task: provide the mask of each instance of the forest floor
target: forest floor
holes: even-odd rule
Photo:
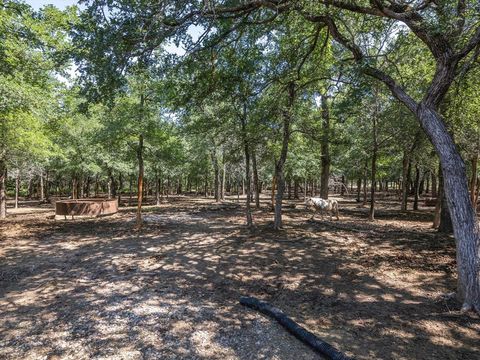
[[[46,217],[54,212],[45,205],[42,211],[19,211],[0,225],[0,359],[319,359],[317,355],[269,318],[239,304],[240,295],[256,296],[281,309],[300,324],[344,352],[359,359],[480,359],[480,320],[477,315],[459,313],[460,304],[442,295],[455,291],[455,250],[453,237],[439,235],[431,229],[431,207],[402,214],[396,202],[379,201],[376,222],[367,222],[367,210],[349,199],[340,199],[340,221],[309,219],[311,214],[302,207],[285,209],[285,229],[275,233],[271,228],[272,215],[265,200],[262,210],[254,212],[256,227],[252,232],[244,227],[244,210],[233,201],[219,205],[209,200],[191,197],[171,197],[166,204],[145,208],[145,225],[141,231],[134,231],[134,209],[127,207],[114,216],[93,219],[53,220]]]

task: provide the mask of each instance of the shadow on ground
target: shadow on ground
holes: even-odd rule
[[[477,317],[460,315],[456,301],[441,298],[442,294],[453,291],[455,284],[454,240],[436,234],[421,224],[424,218],[407,219],[408,224],[385,222],[365,223],[362,212],[352,206],[342,210],[341,221],[309,220],[303,209],[291,209],[286,212],[286,230],[273,232],[268,225],[271,215],[266,208],[255,213],[257,227],[251,232],[244,227],[242,209],[234,205],[219,206],[201,199],[179,198],[148,211],[144,228],[138,232],[133,230],[134,214],[127,211],[110,218],[54,222],[39,216],[30,219],[10,220],[2,225],[0,277],[0,357],[8,359],[79,359],[102,358],[129,359],[314,359],[319,357],[272,321],[238,304],[241,295],[256,296],[280,308],[305,327],[348,354],[360,359],[478,359],[480,350],[480,321]],[[392,218],[384,208],[385,220]]]

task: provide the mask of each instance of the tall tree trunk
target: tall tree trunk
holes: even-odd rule
[[[290,200],[292,197],[292,184],[291,179],[292,178],[288,177],[287,184],[287,195],[288,193],[287,198]]]
[[[298,188],[299,190],[299,182],[297,177],[295,177],[294,180],[294,199],[299,199]]]
[[[143,225],[142,218],[142,208],[143,196],[144,174],[144,161],[143,157],[144,145],[144,138],[142,133],[140,133],[138,138],[137,157],[138,164],[137,197],[136,225],[139,230]],[[139,119],[140,125],[143,121],[144,117],[144,112],[145,98],[143,92],[140,95],[140,110]]]
[[[275,202],[276,184],[276,178],[275,174],[272,178],[272,182],[271,197],[271,209],[274,210],[275,208]]]
[[[438,232],[446,234],[452,234],[453,232],[453,226],[447,202],[444,191],[442,191],[441,207],[440,216],[440,223],[438,228]]]
[[[121,200],[122,191],[123,187],[123,177],[121,172],[120,172],[118,181],[117,198],[118,202],[118,206],[120,206]],[[88,182],[88,179],[87,180]]]
[[[117,195],[117,182],[115,178],[112,173],[110,173],[110,177],[111,191],[111,198],[115,198]]]
[[[436,196],[437,194],[435,209],[434,213],[433,228],[438,229],[440,224],[442,207],[442,203],[444,196],[443,184],[443,180],[441,172],[441,167],[439,164],[438,171],[438,177],[437,175],[438,183],[438,190],[436,190]]]
[[[74,174],[72,181],[72,199],[77,199],[78,195],[77,190],[78,192],[77,179],[76,174],[75,176]]]
[[[378,150],[378,133],[377,124],[378,104],[375,99],[375,107],[374,113],[372,117],[372,134],[373,146],[371,168],[371,198],[369,214],[369,220],[373,221],[375,218],[375,202],[376,180],[376,173]],[[377,95],[375,90],[375,98],[377,99]]]
[[[99,178],[98,173],[95,177],[95,183],[94,192],[94,196],[97,197],[99,196]]]
[[[283,114],[283,132],[282,147],[279,159],[278,160],[275,165],[275,170],[277,186],[277,190],[275,202],[274,225],[274,229],[278,230],[282,228],[282,208],[283,196],[285,188],[284,165],[287,159],[288,147],[290,139],[290,131],[292,112],[295,99],[295,83],[290,81],[288,88],[288,102]]]
[[[15,209],[18,209],[19,198],[20,182],[20,177],[18,173],[17,174],[15,178],[15,203],[14,205]]]
[[[255,196],[255,205],[256,209],[260,209],[260,189],[257,164],[256,158],[256,154],[255,150],[252,150],[252,155],[253,175],[254,182]]]
[[[307,178],[305,178],[304,181],[304,199],[306,202],[307,196]]]
[[[362,179],[360,176],[357,180],[357,186],[356,190],[357,192],[357,196],[356,200],[358,204],[361,200],[361,193],[362,183]]]
[[[50,179],[50,173],[47,169],[46,173],[45,186],[45,197],[47,202],[49,201],[50,197],[50,188],[51,184]]]
[[[204,197],[207,198],[208,196],[208,175],[207,170],[204,175]]]
[[[425,193],[426,195],[430,193],[430,183],[431,173],[428,169],[428,172],[424,175],[425,181]]]
[[[418,164],[415,164],[415,183],[414,181],[415,190],[414,199],[413,210],[418,210],[419,195],[420,187],[420,170]]]
[[[363,180],[363,202],[362,206],[366,206],[367,200],[367,182],[368,164],[368,159],[365,159],[364,173]]]
[[[158,174],[158,170],[156,170],[155,173],[155,190],[156,206],[159,206],[160,204],[160,179]]]
[[[85,194],[86,198],[89,198],[90,196],[90,191],[91,177],[89,176],[87,176],[87,178],[85,186]]]
[[[78,198],[82,198],[84,197],[83,188],[84,179],[84,175],[82,174],[77,182],[77,196]]]
[[[132,206],[133,188],[133,178],[131,174],[129,177],[129,206]]]
[[[249,227],[253,226],[253,221],[250,202],[251,187],[250,180],[250,152],[249,135],[247,131],[247,105],[244,101],[243,108],[243,113],[240,119],[241,121],[241,128],[243,144],[244,148],[245,164],[246,188],[246,218],[247,226]]]
[[[39,199],[42,203],[45,199],[44,193],[45,195],[44,186],[44,181],[43,172],[41,172],[39,181],[40,181],[39,187],[40,193],[40,199]]]
[[[343,196],[344,196],[345,190],[347,188],[346,184],[345,175],[342,175],[341,180],[341,184],[340,195]]]
[[[220,170],[218,161],[217,154],[216,146],[214,144],[211,153],[212,164],[214,169],[214,193],[215,201],[218,202],[221,200],[220,191]]]
[[[0,219],[5,219],[7,214],[6,201],[6,183],[7,171],[6,162],[2,159],[0,159]]]
[[[437,177],[435,173],[433,172],[431,172],[431,196],[433,197],[437,197]]]
[[[324,199],[328,199],[328,189],[330,173],[331,158],[329,149],[330,133],[330,117],[327,96],[326,94],[321,95],[322,132],[321,143],[321,176],[320,193],[320,197]]]
[[[137,205],[136,220],[136,224],[137,228],[142,228],[142,215],[141,208],[142,210],[143,193],[144,171],[143,148],[144,147],[143,142],[143,134],[140,134],[138,141],[137,155],[138,165],[138,176],[137,187],[138,185],[137,194]],[[144,99],[143,101],[143,94],[141,97],[141,104],[143,105]]]
[[[226,179],[226,170],[225,153],[223,149],[222,152],[222,169],[221,188],[221,199],[222,201],[225,200],[225,189],[226,183],[225,185]]]

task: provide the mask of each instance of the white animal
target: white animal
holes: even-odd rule
[[[322,220],[324,216],[324,212],[330,213],[330,220],[332,220],[332,215],[335,214],[338,221],[339,219],[338,208],[338,204],[337,200],[328,199],[324,199],[317,197],[307,198],[305,204],[306,208],[314,208],[314,212],[311,219],[313,220],[317,210],[321,213]]]

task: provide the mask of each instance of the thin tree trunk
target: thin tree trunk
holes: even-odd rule
[[[276,177],[275,174],[272,178],[271,198],[271,209],[274,210],[275,208],[275,202],[276,184]]]
[[[255,196],[255,205],[256,209],[260,209],[260,190],[258,173],[256,157],[256,153],[255,150],[252,150],[252,155],[253,175],[254,182]]]
[[[160,204],[160,179],[158,174],[158,170],[156,170],[155,173],[155,190],[156,206],[159,206]]]
[[[7,169],[6,164],[4,160],[0,159],[0,219],[5,219],[7,214],[6,201],[6,185]]]
[[[222,169],[221,188],[221,200],[225,200],[225,191],[226,173],[226,168],[225,157],[225,153],[223,149],[222,154]]]
[[[419,195],[420,185],[420,170],[418,164],[416,164],[415,167],[415,182],[414,184],[415,188],[414,199],[413,210],[418,210]]]
[[[78,191],[77,182],[77,178],[74,174],[74,176],[72,180],[72,199],[77,199],[77,189]]]
[[[14,205],[15,209],[18,209],[19,198],[20,182],[20,177],[17,173],[17,176],[15,178],[15,203]]]
[[[357,180],[357,196],[356,200],[358,204],[361,200],[361,193],[362,183],[362,179],[359,177]]]
[[[122,191],[123,185],[123,177],[121,171],[119,175],[118,185],[117,196],[118,202],[118,206],[120,206],[121,200]]]
[[[295,82],[290,82],[289,86],[288,103],[283,115],[283,132],[282,147],[279,159],[278,160],[275,165],[275,169],[277,186],[277,192],[275,202],[274,225],[274,229],[278,230],[282,228],[282,208],[283,196],[285,188],[284,165],[287,159],[288,147],[290,139],[290,131],[292,111],[295,98]]]
[[[245,162],[246,189],[246,217],[247,227],[253,226],[253,221],[250,203],[251,186],[250,181],[250,148],[247,129],[247,106],[245,102],[243,105],[243,113],[240,119],[241,121],[242,141],[243,139]],[[245,190],[244,186],[242,190]]]
[[[44,193],[45,195],[44,188],[44,181],[43,172],[41,172],[40,175],[40,183],[39,187],[40,193],[40,200],[42,203],[45,199]]]
[[[211,157],[212,163],[214,170],[214,197],[216,202],[219,202],[221,199],[220,192],[220,170],[217,155],[217,150],[215,144],[214,144],[212,149],[211,152]]]
[[[46,171],[45,188],[45,197],[47,202],[49,201],[50,197],[50,188],[51,184],[50,179],[50,174],[48,170]]]
[[[99,179],[98,173],[95,178],[95,182],[94,195],[96,197],[98,197],[99,193],[99,181],[98,177]]]
[[[306,202],[307,196],[307,180],[305,177],[304,184],[304,199]]]
[[[143,148],[143,134],[140,134],[138,141],[137,155],[138,165],[138,179],[137,183],[138,187],[137,192],[137,205],[136,220],[136,224],[137,228],[142,228],[142,215],[141,208],[142,210],[143,193],[144,171]],[[141,99],[141,105],[143,109],[144,98],[142,94]]]
[[[367,181],[368,163],[368,159],[366,159],[365,162],[364,172],[363,183],[363,202],[362,206],[366,206],[367,200]]]
[[[437,197],[437,177],[435,173],[433,172],[431,172],[431,196],[433,197]]]
[[[329,150],[330,126],[330,117],[327,98],[326,94],[321,95],[322,124],[321,151],[321,176],[320,193],[320,197],[324,199],[328,199],[328,197],[330,170],[331,159]]]
[[[296,176],[294,179],[294,199],[299,199],[299,195],[298,192],[299,184],[298,179]]]
[[[132,204],[133,188],[133,179],[131,174],[129,177],[129,206],[133,205]]]
[[[372,117],[372,125],[373,147],[371,167],[371,198],[369,214],[369,220],[373,221],[375,218],[375,202],[376,180],[376,173],[378,150],[378,134],[377,123],[378,105],[377,98],[378,96],[375,90],[375,108],[374,113]]]
[[[444,196],[443,184],[443,180],[441,172],[441,167],[439,164],[438,173],[438,191],[436,191],[436,196],[437,194],[435,209],[434,213],[433,228],[438,229],[440,224],[441,217],[442,203]]]

